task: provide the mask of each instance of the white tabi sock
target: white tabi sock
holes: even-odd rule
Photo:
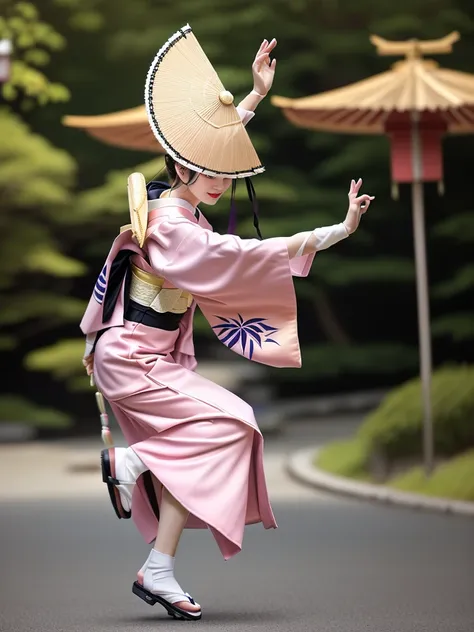
[[[116,479],[121,483],[116,486],[119,491],[123,507],[126,511],[130,511],[132,500],[133,489],[137,479],[143,473],[149,469],[138,456],[131,447],[127,448],[119,447],[115,449],[115,471]]]
[[[143,582],[144,574],[148,566],[152,554],[153,548],[149,553],[148,557],[142,566],[140,570],[137,575],[138,582],[143,585]]]
[[[183,601],[190,601],[188,595],[186,595],[174,577],[174,570],[175,558],[152,549],[146,568],[144,568],[143,585],[146,590],[158,595],[170,603],[175,603]]]

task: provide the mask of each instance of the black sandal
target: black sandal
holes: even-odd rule
[[[115,478],[115,456],[114,452],[110,453],[115,448],[109,448],[101,451],[101,460],[102,480],[106,483],[110,499],[115,512],[119,519],[129,519],[131,516],[131,511],[126,511],[123,506],[120,497],[120,493],[116,486],[121,483]]]
[[[163,598],[147,590],[135,580],[132,589],[133,593],[150,605],[154,605],[158,603],[166,609],[169,615],[175,619],[184,620],[191,620],[193,621],[201,619],[202,615],[202,611],[196,612],[191,612],[183,609],[167,601]],[[194,606],[195,602],[191,596],[186,593],[185,595]]]

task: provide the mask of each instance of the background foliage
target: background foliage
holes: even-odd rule
[[[273,94],[296,97],[320,92],[356,81],[386,69],[396,59],[378,57],[368,38],[373,33],[391,39],[441,37],[455,29],[462,34],[451,55],[438,58],[440,65],[474,73],[474,21],[467,0],[418,0],[374,3],[345,0],[186,0],[136,0],[118,5],[111,0],[44,0],[35,3],[0,0],[0,37],[12,37],[14,50],[11,80],[2,86],[3,103],[0,107],[0,301],[1,345],[10,380],[3,384],[4,395],[27,398],[33,404],[56,408],[75,417],[87,417],[95,404],[80,391],[87,386],[80,360],[83,344],[78,324],[95,278],[119,226],[127,221],[126,175],[138,168],[149,178],[161,170],[161,159],[153,155],[110,147],[60,123],[64,114],[102,114],[143,104],[144,78],[155,52],[174,30],[189,22],[228,89],[241,98],[251,89],[250,65],[262,39],[276,37],[278,65]],[[345,215],[350,178],[363,177],[365,190],[377,196],[360,230],[349,240],[318,256],[309,279],[297,280],[303,370],[269,371],[282,395],[391,385],[418,372],[416,304],[410,190],[403,186],[398,202],[390,198],[389,148],[387,139],[315,133],[293,127],[267,99],[259,107],[249,130],[268,171],[255,179],[264,236],[282,235],[340,221]],[[474,140],[468,136],[444,140],[446,195],[439,198],[433,184],[426,186],[428,245],[435,364],[473,360],[474,318],[470,297],[474,283],[474,269],[469,257],[474,239],[470,158]],[[249,205],[240,189],[240,234],[253,235]],[[213,208],[209,218],[218,230],[225,230],[229,203],[227,199]],[[200,357],[215,352],[200,321],[197,347]]]

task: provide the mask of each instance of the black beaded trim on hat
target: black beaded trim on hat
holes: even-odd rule
[[[231,173],[222,171],[210,170],[187,159],[178,152],[168,143],[161,130],[156,118],[154,111],[152,92],[156,73],[164,57],[170,49],[173,46],[183,38],[186,38],[188,33],[192,32],[192,28],[188,24],[186,26],[178,30],[164,45],[160,50],[153,61],[148,72],[145,87],[145,103],[147,107],[147,112],[150,125],[155,136],[173,158],[193,170],[208,175],[218,175],[230,177],[237,176],[245,177],[261,173],[265,170],[264,166],[260,165],[249,170],[236,171]]]

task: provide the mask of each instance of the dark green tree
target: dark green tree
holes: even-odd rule
[[[65,40],[51,25],[43,21],[35,5],[25,2],[7,2],[3,0],[0,22],[0,38],[10,39],[13,47],[11,77],[2,87],[4,104],[0,109],[0,301],[1,347],[3,351],[23,349],[22,345],[30,346],[33,339],[40,347],[42,336],[66,323],[76,322],[84,308],[84,301],[71,294],[71,281],[87,272],[86,263],[68,254],[68,229],[63,220],[70,222],[74,211],[72,191],[75,183],[76,163],[67,152],[56,147],[44,137],[32,131],[26,120],[33,108],[67,100],[70,93],[62,83],[51,81],[44,72],[52,54],[65,50]],[[21,395],[9,393],[0,396],[1,419],[28,421],[38,424],[67,423],[68,416],[63,412],[42,409]]]

